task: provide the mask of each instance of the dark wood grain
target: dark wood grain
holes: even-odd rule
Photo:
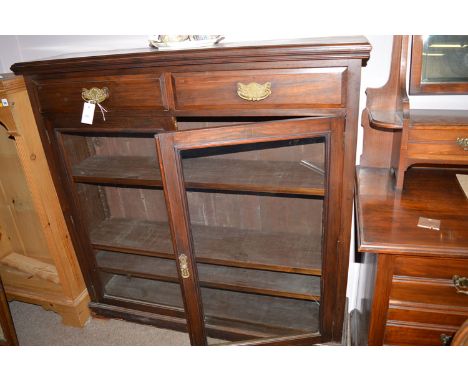
[[[403,110],[409,108],[409,101],[406,89],[407,57],[409,36],[395,35],[393,41],[391,64],[388,79],[383,87],[366,89],[366,107],[362,114],[361,123],[363,127],[363,150],[360,162],[362,166],[385,168],[398,167],[398,163],[401,140],[401,131],[403,127]]]
[[[439,325],[455,327],[461,326],[468,316],[468,307],[460,307],[448,310],[447,306],[431,304],[416,304],[404,301],[397,304],[391,302],[389,307],[387,319],[390,321],[410,322],[433,325]]]
[[[167,52],[145,49],[138,51],[88,55],[13,65],[15,72],[24,74],[48,160],[93,302],[94,309],[112,315],[179,328],[187,328],[193,344],[206,344],[206,334],[247,341],[251,332],[260,332],[254,344],[308,344],[332,340],[340,341],[346,291],[351,218],[360,69],[369,57],[370,46],[364,38],[346,37],[240,44],[224,44],[206,49],[193,49]],[[287,277],[303,277],[302,273],[321,275],[320,307],[318,314],[319,332],[299,332],[288,323],[274,328],[275,338],[264,338],[269,328],[246,328],[252,324],[245,321],[239,331],[231,318],[225,318],[218,326],[204,325],[198,269],[204,259],[209,263],[227,263],[246,275],[256,267],[264,271],[284,271]],[[191,278],[183,279],[177,266],[178,282],[182,289],[183,308],[153,306],[143,301],[107,296],[101,288],[111,279],[98,279],[94,257],[97,248],[167,258],[186,253]],[[317,152],[273,155],[267,150],[254,157],[221,158],[214,168],[199,162],[207,179],[195,171],[193,184],[181,178],[189,176],[173,149],[235,145],[241,141],[248,143],[300,139],[305,136],[322,138],[325,143]],[[120,164],[119,169],[107,166],[105,171],[89,163],[93,157],[134,156],[155,157],[146,142],[149,135],[179,128],[198,129],[199,136],[189,129],[182,139],[162,138],[157,149],[166,162],[160,164],[161,178],[147,171],[145,163]],[[110,98],[102,104],[110,109],[104,122],[98,113],[92,126],[85,126],[79,123],[79,88],[93,85],[110,87]],[[269,81],[271,77],[273,93],[264,103],[239,100],[232,87],[239,81]],[[309,177],[303,170],[290,165],[303,159],[309,160],[326,170],[323,179]],[[220,125],[212,129],[199,129],[205,123],[211,123],[215,118],[239,119],[241,128]],[[93,136],[96,144],[82,141],[68,146],[63,138],[67,133]],[[136,140],[96,139],[102,133],[131,135]],[[73,168],[81,163],[92,166],[77,178],[73,179]],[[250,292],[270,293],[270,283]],[[110,222],[119,220],[131,222],[117,229]],[[218,279],[209,285],[227,293]],[[199,127],[186,123],[189,118],[199,119]],[[186,324],[177,320],[184,311],[188,314]],[[237,289],[253,288],[243,283],[235,284]],[[268,122],[268,118],[282,120],[280,125]],[[226,236],[230,249],[218,239]],[[300,117],[318,117],[313,123]],[[170,232],[165,227],[169,212]],[[165,204],[160,196],[161,188],[165,193]],[[193,242],[190,233],[191,223],[194,227]],[[239,245],[252,246],[251,251]]]
[[[110,249],[115,249],[138,254],[158,256],[170,258],[174,258],[170,231],[167,224],[152,221],[121,219],[109,219],[103,221],[90,232],[90,238],[91,242],[95,248]]]
[[[230,228],[202,226],[192,226],[196,257],[199,262],[256,269],[275,270],[286,272],[317,275],[321,275],[321,261],[320,240],[308,236],[267,233],[255,231]],[[167,224],[147,221],[119,219],[111,219],[104,221],[91,232],[91,241],[95,248],[125,251],[137,254],[168,258],[173,258],[171,236]]]
[[[307,167],[299,162],[280,162],[254,161],[227,159],[194,158],[184,161],[184,176],[187,188],[196,189],[237,190],[243,191],[311,195],[324,195],[323,180],[323,175]],[[78,182],[118,184],[149,186],[162,186],[160,173],[154,158],[137,156],[132,157],[128,156],[122,157],[118,156],[110,157],[94,156],[86,159],[73,168],[73,179]]]
[[[467,256],[468,252],[468,201],[457,181],[455,173],[468,173],[466,170],[417,169],[411,169],[401,197],[394,191],[390,171],[383,169],[360,168],[358,173],[360,216],[360,251],[386,253],[406,253],[436,255],[443,255],[455,257]],[[440,220],[441,224],[440,231],[428,230],[417,226],[420,216]]]
[[[244,339],[303,333],[316,332],[318,328],[318,306],[315,302],[264,296],[235,292],[225,291],[208,288],[202,288],[202,294],[207,315],[206,319],[208,328],[237,333],[239,337]],[[122,276],[114,275],[106,285],[105,290],[109,295],[126,297],[158,305],[174,305],[178,307],[183,307],[179,286],[175,283],[166,283]]]
[[[176,110],[193,109],[208,109],[223,108],[246,109],[277,108],[307,108],[322,107],[326,108],[341,107],[346,103],[343,97],[347,92],[343,87],[344,83],[343,78],[346,69],[342,67],[335,68],[294,69],[278,70],[257,70],[190,73],[173,74],[172,78],[175,94],[175,106]],[[271,95],[264,99],[256,102],[247,101],[237,96],[237,83],[248,84],[252,82],[263,84],[267,82],[271,82]]]
[[[454,327],[449,327],[433,325],[434,326],[424,325],[420,325],[395,322],[388,326],[386,331],[384,343],[387,345],[402,346],[413,346],[417,345],[422,346],[442,346],[441,335],[453,336],[458,328]]]
[[[360,36],[347,36],[345,37],[329,37],[276,41],[263,41],[221,44],[205,49],[192,49],[167,52],[148,48],[118,51],[75,53],[70,57],[64,56],[53,60],[49,60],[14,64],[11,69],[16,74],[45,73],[56,73],[105,68],[126,69],[137,66],[141,67],[170,65],[177,66],[195,65],[219,62],[223,63],[248,62],[274,62],[282,59],[292,60],[295,56],[307,60],[315,58],[334,60],[341,58],[345,59],[354,58],[365,63],[369,58],[371,47],[367,40]]]
[[[320,278],[302,275],[220,266],[205,264],[197,264],[201,286],[269,295],[273,296],[288,297],[316,301],[320,301]],[[114,273],[124,275],[129,275],[149,279],[177,282],[177,271],[175,261],[158,258],[152,258],[113,252],[100,251],[95,255],[99,269],[109,273]]]
[[[411,169],[401,193],[395,192],[388,169],[359,168],[357,180],[357,224],[359,228],[358,243],[360,251],[367,252],[363,258],[375,257],[378,265],[376,270],[372,267],[363,269],[362,275],[374,281],[370,291],[372,307],[370,311],[363,309],[370,322],[368,326],[361,329],[362,342],[377,345],[442,345],[440,334],[452,336],[462,322],[468,318],[468,300],[465,295],[457,292],[452,280],[453,275],[464,276],[468,268],[467,240],[468,236],[467,212],[468,201],[456,179],[455,174],[466,170],[442,169]],[[438,219],[441,223],[439,232],[417,227],[419,216]]]
[[[137,109],[165,109],[162,98],[161,80],[158,76],[135,74],[125,75],[123,73],[117,76],[94,76],[91,78],[78,78],[74,80],[70,80],[36,81],[41,112],[70,112],[80,116],[82,112],[84,101],[82,97],[82,90],[96,87],[101,89],[107,86],[109,95],[107,99],[102,102],[102,106],[110,112],[115,109],[120,110]],[[96,113],[95,118],[102,118]]]

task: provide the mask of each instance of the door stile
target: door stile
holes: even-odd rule
[[[185,196],[180,156],[174,145],[173,134],[160,134],[155,136],[163,186],[175,256],[176,256],[177,270],[186,314],[187,326],[191,345],[206,345],[207,341],[205,332],[202,302],[198,279],[197,268],[194,261],[193,248],[187,202]]]

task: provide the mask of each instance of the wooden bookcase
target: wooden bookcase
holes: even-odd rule
[[[229,342],[255,344],[308,344],[341,340],[347,279],[360,69],[369,57],[370,46],[364,38],[324,39],[246,45],[220,45],[212,48],[165,52],[150,50],[130,53],[15,64],[12,70],[24,74],[62,203],[92,300],[90,307],[96,313],[187,331],[193,345]],[[97,106],[93,125],[80,124],[83,102],[92,87],[103,96],[99,102],[108,110],[104,121]]]

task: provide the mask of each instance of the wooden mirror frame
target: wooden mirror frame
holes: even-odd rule
[[[421,82],[422,63],[423,41],[423,35],[414,35],[412,38],[411,63],[410,72],[410,78],[409,95],[418,95],[453,94],[468,94],[468,82],[439,82],[425,83]]]

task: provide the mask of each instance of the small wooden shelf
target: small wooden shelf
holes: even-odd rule
[[[193,225],[192,228],[195,251],[197,262],[230,266],[243,268],[258,269],[313,275],[321,275],[321,240],[317,237],[308,235],[277,233],[268,233],[234,228]],[[90,234],[93,248],[167,258],[174,258],[170,232],[167,223],[125,219],[109,219],[104,221],[92,230]]]
[[[214,288],[276,296],[318,301],[320,297],[320,277],[267,271],[255,270],[204,264],[198,264],[198,275],[201,286]],[[171,260],[104,251],[100,251],[96,255],[97,266],[101,271],[123,275],[129,275],[149,279],[164,281],[178,282],[175,260]]]
[[[369,125],[373,128],[380,129],[401,130],[403,127],[403,116],[402,112],[393,111],[375,110],[368,109]]]
[[[219,330],[231,332],[240,338],[259,338],[279,335],[298,334],[304,334],[319,331],[319,306],[316,302],[278,297],[267,296],[214,289],[202,287],[202,297],[207,329],[213,331]],[[113,275],[105,286],[106,295],[129,298],[161,306],[183,307],[179,284],[175,283],[155,281],[117,275]]]
[[[324,176],[298,162],[222,159],[198,158],[183,159],[184,178],[188,189],[206,189],[236,191],[278,193],[321,196],[325,195],[324,182]],[[73,178],[75,182],[90,183],[153,186],[162,186],[160,171],[156,159],[151,157],[127,156],[92,156],[73,167]]]

